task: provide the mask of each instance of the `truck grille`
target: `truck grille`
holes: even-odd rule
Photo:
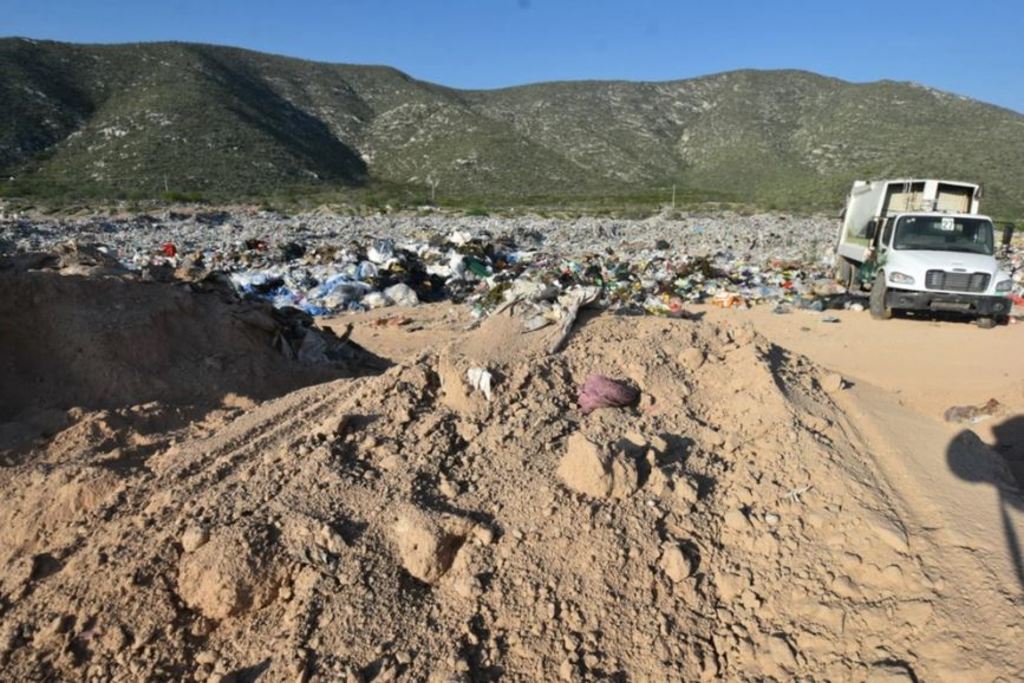
[[[950,272],[939,270],[929,270],[926,274],[925,285],[926,289],[964,292],[984,292],[988,287],[990,280],[990,274],[982,272],[968,273]]]

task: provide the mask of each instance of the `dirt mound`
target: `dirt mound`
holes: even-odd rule
[[[200,283],[162,282],[126,273],[103,260],[101,252],[87,259],[89,252],[71,250],[57,255],[28,255],[0,263],[0,397],[0,448],[11,445],[26,435],[57,432],[69,423],[67,410],[117,409],[155,402],[166,405],[218,405],[230,396],[261,400],[316,382],[383,369],[382,365],[362,350],[312,326],[312,319],[300,313],[276,311],[265,304],[239,301],[232,291],[212,280]]]
[[[378,375],[309,387],[251,409],[215,429],[193,424],[127,461],[116,439],[74,437],[79,449],[69,449],[59,436],[0,473],[1,659],[14,678],[256,680],[637,680],[951,680],[994,654],[963,640],[942,638],[956,617],[942,613],[933,557],[911,543],[865,458],[861,441],[834,402],[838,387],[821,370],[744,329],[691,321],[603,316],[587,320],[560,355],[521,352],[535,346],[499,320]],[[578,385],[594,372],[627,382],[642,392],[636,406],[582,413],[576,403]],[[466,379],[474,366],[492,374],[491,399]]]

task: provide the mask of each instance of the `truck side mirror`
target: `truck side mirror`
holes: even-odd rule
[[[1015,223],[1008,223],[1003,226],[1002,241],[1002,246],[1008,249],[1011,243],[1015,227]]]

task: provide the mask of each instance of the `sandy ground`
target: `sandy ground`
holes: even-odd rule
[[[862,312],[830,312],[840,323],[821,323],[821,314],[774,315],[767,307],[744,311],[707,310],[708,320],[745,319],[776,343],[842,374],[854,384],[841,405],[848,410],[874,447],[877,465],[919,526],[919,533],[949,550],[948,563],[969,582],[964,599],[977,600],[980,613],[990,614],[985,598],[994,593],[1021,605],[1010,596],[1024,592],[1024,567],[1020,540],[1024,535],[1024,506],[1019,491],[1024,482],[1024,335],[1024,325],[1008,325],[985,331],[969,323],[906,319],[879,321]],[[941,417],[951,405],[981,405],[993,397],[1004,406],[1000,415],[970,425],[946,423]],[[1005,481],[987,469],[1007,464],[1015,481]],[[997,455],[994,462],[982,462],[986,457],[977,442],[987,443]]]
[[[683,680],[1012,681],[1024,678],[1019,646],[1024,631],[1020,545],[1024,507],[1013,473],[1021,443],[1021,325],[984,331],[966,324],[871,320],[866,313],[839,313],[840,323],[823,323],[819,314],[700,309],[698,321],[585,313],[562,352],[549,355],[550,329],[527,333],[513,310],[473,324],[465,308],[443,305],[380,311],[319,321],[352,340],[389,365],[363,375],[328,373],[295,390],[292,360],[267,354],[278,329],[230,299],[173,285],[105,281],[103,307],[90,313],[87,283],[69,310],[74,279],[35,290],[35,316],[53,318],[34,348],[60,350],[64,317],[92,351],[84,361],[72,347],[54,377],[30,368],[38,359],[22,335],[0,334],[2,350],[24,354],[1,429],[12,445],[0,457],[0,665],[9,680],[347,681],[679,681]],[[576,398],[578,387],[597,372],[639,389],[637,403],[585,412]],[[975,425],[949,425],[941,417],[949,405],[982,403],[991,397],[1003,403],[1002,414]],[[469,382],[473,367],[491,371],[493,397]],[[72,406],[58,387],[63,375],[75,377]],[[148,306],[116,306],[144,294]],[[12,273],[3,286],[27,286]],[[165,385],[159,396],[139,391]]]
[[[862,380],[895,394],[908,406],[924,414],[940,417],[949,406],[982,403],[993,397],[1006,404],[1010,412],[1024,412],[1024,325],[1004,325],[991,330],[983,330],[970,323],[912,319],[874,320],[866,312],[830,311],[826,314],[840,319],[838,323],[822,323],[823,314],[796,311],[786,315],[774,315],[769,307],[758,307],[745,311],[725,310],[707,307],[705,311],[709,320],[747,320],[777,344],[842,373],[853,381]]]
[[[742,312],[707,310],[709,320],[745,319],[776,343],[845,375],[854,385],[850,394],[858,400],[849,408],[863,416],[865,428],[878,430],[879,466],[897,480],[899,493],[918,506],[920,514],[940,513],[934,523],[947,525],[966,548],[984,544],[992,554],[990,562],[1005,573],[1004,581],[1024,583],[1018,539],[1024,535],[1024,511],[1010,492],[1006,496],[1000,486],[958,469],[951,445],[975,436],[993,448],[1006,462],[1020,485],[1024,479],[1024,325],[1008,325],[985,331],[969,323],[906,319],[878,321],[861,312],[837,311],[838,323],[821,323],[821,314],[774,315],[765,307]],[[1004,406],[1000,415],[969,425],[944,422],[941,417],[950,406],[981,405],[993,397]]]

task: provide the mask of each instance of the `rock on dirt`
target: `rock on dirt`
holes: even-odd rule
[[[197,526],[189,526],[183,533],[180,540],[184,552],[189,553],[193,552],[199,548],[209,540],[209,533],[205,528]]]
[[[575,491],[596,498],[604,498],[608,497],[623,498],[634,492],[637,487],[637,473],[636,464],[623,453],[612,454],[606,449],[591,441],[581,433],[570,435],[565,451],[556,473],[566,486]]]
[[[746,514],[742,511],[738,509],[731,509],[724,514],[723,519],[725,525],[731,529],[738,531],[746,530],[750,528],[750,523]]]
[[[820,386],[827,392],[832,393],[836,393],[844,389],[846,385],[842,375],[834,372],[822,374],[818,381]]]
[[[181,558],[178,576],[178,591],[185,603],[212,619],[223,619],[265,606],[276,597],[279,582],[271,562],[275,554],[269,530],[263,527],[243,528],[233,527],[216,531],[208,542]]]
[[[658,564],[673,583],[677,583],[689,577],[693,572],[692,563],[677,542],[669,541],[662,546],[662,554]]]
[[[696,481],[691,477],[683,475],[673,480],[673,488],[676,498],[682,502],[688,504],[692,504],[697,502],[699,498],[699,487]]]
[[[434,514],[409,506],[400,515],[393,528],[393,538],[403,566],[412,576],[428,584],[435,584],[448,570],[473,527],[468,521],[451,515]]]
[[[705,361],[705,355],[703,351],[694,347],[688,347],[678,354],[677,360],[681,366],[692,372],[698,371]]]

